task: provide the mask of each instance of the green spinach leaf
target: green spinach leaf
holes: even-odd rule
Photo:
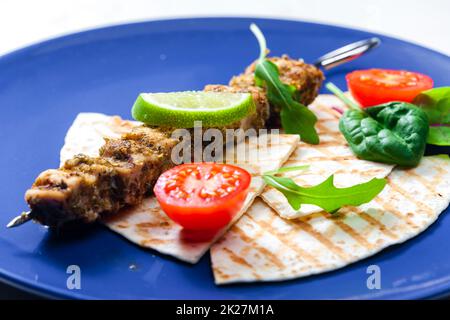
[[[373,161],[394,164],[409,167],[416,166],[424,154],[429,128],[427,115],[423,110],[412,104],[401,102],[393,102],[367,108],[363,109],[359,108],[356,104],[347,98],[341,90],[331,83],[327,83],[326,87],[334,94],[350,107],[350,110],[345,111],[339,122],[339,128],[344,136],[353,152],[360,158]]]
[[[397,102],[392,102],[364,109],[365,111],[359,110],[347,110],[340,119],[339,127],[354,153],[359,157],[366,160],[395,164],[410,167],[418,164],[424,153],[429,128],[427,115],[419,108],[409,103]]]
[[[430,129],[427,141],[427,143],[442,146],[450,146],[450,87],[441,87],[428,90],[423,92],[416,97],[413,102],[415,104],[425,111],[429,119]]]
[[[296,184],[292,179],[283,177],[277,177],[270,175],[263,175],[265,182],[283,193],[291,206],[295,210],[299,210],[302,204],[311,204],[316,205],[328,212],[333,213],[342,207],[348,205],[357,206],[370,201],[382,191],[387,183],[386,179],[381,179],[375,178],[365,183],[346,188],[336,188],[333,183],[334,175],[332,175],[323,182],[313,187],[302,187]]]
[[[314,127],[317,119],[313,112],[305,106],[294,99],[295,90],[290,86],[281,82],[277,66],[270,61],[266,59],[266,41],[260,29],[253,23],[251,29],[258,41],[260,48],[260,56],[256,64],[255,71],[255,83],[260,86],[265,85],[269,101],[273,104],[281,108],[280,114],[282,126],[287,134],[299,134],[302,140],[308,143],[315,144],[319,144],[319,137]]]

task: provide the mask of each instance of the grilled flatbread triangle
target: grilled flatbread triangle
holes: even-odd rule
[[[226,235],[211,248],[211,257],[215,283],[220,284],[238,282],[271,281],[292,279],[337,269],[372,255],[391,245],[401,243],[421,233],[437,219],[440,213],[448,207],[450,200],[450,161],[448,156],[429,156],[423,158],[419,166],[413,169],[395,169],[388,178],[388,183],[383,191],[372,201],[359,207],[346,207],[336,215],[331,215],[322,211],[292,220],[283,219],[263,201],[257,200],[242,218],[230,228]]]
[[[260,175],[264,172],[278,169],[289,157],[298,143],[299,139],[298,135],[273,135],[269,134],[265,137],[270,142],[265,149],[264,136],[258,139],[250,139],[246,142],[247,158],[237,157],[235,153],[239,152],[240,148],[227,149],[226,159],[237,159],[230,162],[244,168],[252,174],[252,180],[249,193],[242,208],[231,223],[208,240],[193,242],[187,239],[189,235],[178,225],[172,222],[161,209],[155,197],[150,197],[146,199],[138,206],[125,210],[104,222],[107,227],[140,246],[156,250],[161,253],[173,256],[181,260],[195,264],[217,239],[224,234],[230,225],[237,221],[250,206],[257,195],[261,193],[265,185]],[[104,143],[103,138],[119,137],[138,123],[100,114],[90,113],[80,113],[66,135],[65,144],[61,151],[61,163],[78,153],[82,153],[92,156],[98,155],[98,150]],[[257,161],[249,161],[253,158]]]
[[[317,129],[320,136],[320,145],[310,145],[300,141],[298,146],[284,166],[310,165],[307,170],[289,172],[282,176],[291,178],[298,184],[305,187],[319,184],[331,175],[335,174],[334,183],[337,187],[347,187],[366,182],[374,178],[382,178],[388,176],[394,166],[392,165],[379,163],[358,159],[352,152],[338,128],[340,114],[332,108],[346,109],[345,105],[337,98],[331,95],[319,95],[309,107],[318,117]],[[314,205],[306,204],[301,206],[300,210],[293,210],[281,192],[268,185],[261,195],[264,201],[284,218],[291,219],[318,212],[322,209]]]

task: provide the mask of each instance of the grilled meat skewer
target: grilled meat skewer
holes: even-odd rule
[[[25,193],[25,198],[31,209],[32,218],[45,225],[52,226],[58,226],[66,222],[77,220],[84,222],[92,222],[98,219],[102,214],[113,213],[126,206],[138,204],[153,185],[160,174],[171,167],[170,157],[172,148],[177,144],[178,140],[170,138],[170,132],[165,132],[144,126],[140,126],[118,139],[107,140],[105,144],[100,150],[100,157],[91,157],[84,155],[78,155],[68,161],[59,169],[53,169],[47,170],[40,174],[31,188]]]
[[[31,209],[30,213],[12,222],[11,227],[33,219],[42,224],[53,227],[57,227],[71,221],[76,221],[88,223],[95,221],[103,216],[115,213],[124,207],[138,204],[147,195],[151,192],[154,184],[161,173],[172,167],[171,156],[172,149],[179,141],[170,137],[175,128],[154,128],[144,125],[135,128],[118,139],[106,139],[104,146],[100,149],[99,157],[92,157],[80,154],[65,162],[61,168],[47,170],[40,174],[31,188],[25,193],[25,198]],[[269,104],[263,91],[259,88],[254,87],[247,89],[253,96],[256,106],[256,112],[237,122],[229,125],[225,128],[240,128],[244,129],[253,128],[263,128],[269,114]],[[232,89],[224,88],[219,91],[226,91]]]
[[[40,174],[33,185],[25,194],[25,198],[31,210],[29,214],[23,214],[11,222],[8,226],[13,227],[32,219],[51,227],[57,227],[71,221],[92,222],[106,215],[113,214],[125,207],[137,204],[150,193],[159,175],[173,165],[171,161],[171,151],[179,141],[170,137],[173,129],[163,128],[152,128],[144,125],[135,128],[129,133],[125,134],[119,139],[106,139],[105,144],[100,150],[99,157],[91,157],[84,155],[78,155],[67,161],[61,168],[47,170]],[[269,115],[269,104],[264,90],[254,85],[251,65],[244,74],[232,79],[229,86],[217,85],[206,86],[204,90],[235,92],[248,92],[252,94],[256,107],[256,111],[242,120],[223,128],[259,129],[264,127]],[[304,103],[312,101],[323,79],[323,74],[317,68],[283,56],[282,58],[273,58],[275,63],[280,63],[280,77],[286,83],[294,85],[302,94]],[[315,79],[306,81],[300,79]]]

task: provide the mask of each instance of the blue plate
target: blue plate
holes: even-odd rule
[[[27,208],[22,195],[41,171],[58,166],[59,153],[66,131],[79,112],[101,112],[130,118],[130,108],[138,93],[146,91],[167,91],[200,89],[207,83],[227,83],[231,76],[240,73],[258,54],[257,43],[247,27],[254,21],[263,29],[273,55],[287,53],[293,57],[301,57],[310,62],[326,52],[351,42],[373,36],[369,33],[331,26],[291,21],[245,18],[204,18],[158,21],[116,26],[79,33],[44,42],[0,57],[0,99],[1,115],[0,138],[2,146],[0,161],[0,197],[2,205],[0,225],[4,226],[11,218]],[[423,234],[404,244],[392,247],[375,256],[340,270],[313,277],[285,282],[221,286],[214,285],[208,253],[198,264],[192,266],[138,247],[100,226],[91,227],[83,232],[60,236],[48,232],[47,228],[31,223],[10,231],[0,226],[0,273],[3,280],[14,285],[46,296],[72,298],[145,299],[207,298],[218,299],[391,298],[424,298],[440,296],[450,291],[450,257],[445,247],[449,240],[450,218],[447,211]],[[382,46],[366,56],[326,73],[327,79],[344,88],[344,74],[355,69],[375,67],[413,70],[430,75],[438,86],[449,85],[450,61],[448,56],[393,38],[379,36],[383,42]],[[366,268],[373,263],[381,268],[381,290],[368,290]],[[69,290],[66,285],[68,265],[78,265],[81,269],[81,290]]]

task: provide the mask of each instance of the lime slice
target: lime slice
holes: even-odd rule
[[[202,127],[213,127],[224,126],[235,122],[245,117],[256,110],[251,94],[247,93],[214,92],[194,91],[185,91],[183,92],[157,93],[141,93],[134,104],[132,110],[132,115],[134,119],[150,125],[163,126],[169,126],[179,128],[190,128],[194,127],[194,121],[202,121]]]

